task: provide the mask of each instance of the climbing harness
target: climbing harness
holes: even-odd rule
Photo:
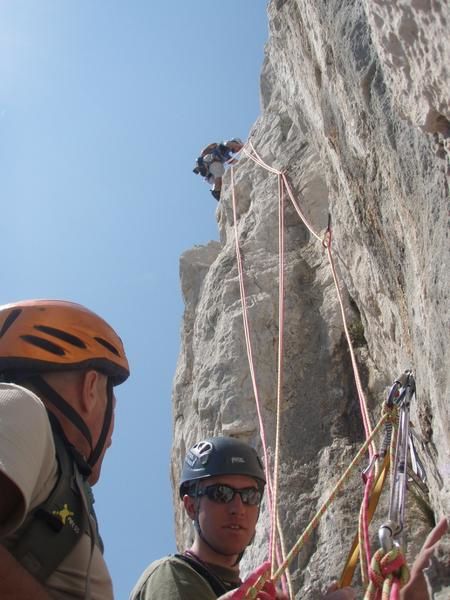
[[[286,573],[291,598],[293,594],[287,570],[288,566],[309,538],[313,530],[358,463],[363,459],[366,452],[369,456],[369,466],[363,471],[364,493],[359,522],[359,533],[355,538],[340,582],[341,586],[350,584],[357,561],[360,556],[363,582],[369,586],[365,600],[374,600],[378,597],[372,590],[382,579],[384,592],[383,598],[397,599],[399,590],[409,578],[403,554],[404,540],[404,516],[406,492],[408,450],[414,475],[421,481],[425,481],[426,473],[415,449],[414,438],[409,429],[409,406],[415,391],[415,381],[411,371],[407,371],[394,383],[384,404],[382,417],[376,426],[372,426],[349,331],[332,252],[332,232],[330,215],[327,228],[323,237],[316,233],[306,218],[294,196],[285,171],[275,169],[266,164],[256,152],[250,141],[241,150],[251,160],[278,178],[279,210],[279,287],[277,405],[273,475],[267,477],[268,503],[271,526],[269,541],[269,554],[272,566],[272,572],[261,577],[247,592],[245,598],[254,598],[268,580],[276,581]],[[349,466],[336,484],[328,498],[319,509],[289,553],[285,551],[283,537],[277,513],[280,421],[282,394],[284,307],[284,200],[286,195],[311,235],[320,241],[326,251],[336,290],[352,364],[366,440]],[[239,245],[238,225],[234,179],[234,166],[231,170],[231,183],[234,232],[245,340],[267,476],[271,472],[257,384],[247,306],[242,257]],[[390,468],[392,472],[391,496],[388,522],[380,527],[380,548],[371,561],[368,529]],[[375,437],[384,425],[385,435],[380,450],[376,452]]]
[[[225,164],[233,159],[230,148],[226,145],[229,143],[240,143],[240,140],[236,139],[230,140],[224,144],[211,144],[205,148],[200,156],[196,160],[193,170],[194,173],[203,177],[207,177],[210,172],[209,166],[214,162],[218,162],[222,164]]]

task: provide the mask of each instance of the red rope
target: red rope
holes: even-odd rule
[[[370,419],[356,361],[351,340],[346,321],[345,312],[337,278],[336,271],[331,251],[332,234],[329,226],[324,240],[316,233],[301,210],[295,198],[288,181],[285,172],[280,171],[273,168],[266,164],[257,153],[251,142],[248,142],[252,152],[249,152],[244,146],[243,150],[245,154],[255,162],[267,170],[282,177],[287,192],[294,208],[304,224],[313,236],[323,244],[326,249],[337,293],[346,337],[349,348],[356,386],[360,405],[360,409],[364,427],[366,439],[370,437],[371,431]],[[371,445],[369,451],[369,457],[371,458],[375,452],[375,447]]]
[[[240,291],[244,330],[247,354],[257,412],[264,458],[266,468],[269,512],[272,525],[269,540],[269,557],[272,557],[272,565],[275,565],[275,555],[279,565],[284,558],[279,549],[276,539],[276,533],[278,524],[277,519],[276,501],[273,497],[273,482],[270,477],[270,466],[268,454],[268,450],[256,377],[246,299],[246,292],[244,280],[244,273],[237,226],[237,214],[234,179],[234,169],[232,165],[231,170],[233,222]],[[279,319],[281,332],[281,339],[279,339],[279,362],[279,375],[282,371],[283,321],[284,303],[281,302]],[[284,217],[279,216],[282,220],[280,227],[280,246],[281,250],[280,265],[284,264]],[[280,276],[282,289],[279,293],[284,297],[284,269],[280,266]],[[282,193],[280,199],[280,216],[284,212]],[[281,403],[281,384],[278,383],[278,396]],[[286,591],[286,583],[283,577],[282,582],[283,591]],[[274,479],[276,482],[277,465],[274,471]],[[275,457],[279,456],[276,451]],[[277,488],[275,483],[275,494]]]
[[[320,241],[326,250],[336,290],[346,338],[348,344],[366,440],[372,437],[372,426],[350,335],[347,325],[344,306],[331,250],[332,242],[332,233],[330,223],[323,239],[316,233],[299,206],[292,191],[284,171],[280,171],[266,164],[258,154],[251,142],[247,142],[251,152],[245,146],[241,149],[248,157],[261,167],[270,172],[278,175],[279,201],[279,330],[278,357],[277,406],[277,417],[275,451],[275,460],[273,480],[268,477],[268,500],[271,519],[271,527],[269,547],[269,554],[272,558],[272,571],[275,563],[274,557],[276,548],[278,485],[279,441],[279,416],[282,394],[283,352],[284,308],[284,190],[285,189],[294,208],[302,221],[313,237]],[[241,254],[239,249],[238,238],[233,166],[231,169],[233,211],[236,247],[243,313],[244,327],[250,369],[253,385],[266,467],[266,472],[269,473],[268,453],[256,382],[248,320]],[[366,481],[360,516],[360,529],[362,536],[362,548],[365,554],[365,561],[361,560],[363,579],[368,579],[367,566],[371,562],[370,554],[368,504],[374,476],[371,470]],[[371,463],[375,453],[375,447],[373,441],[368,445],[369,459]]]
[[[283,381],[284,335],[284,293],[285,289],[284,282],[284,193],[282,177],[279,174],[278,179],[279,205],[279,224],[278,228],[279,240],[279,266],[278,270],[279,274],[278,299],[278,323],[279,333],[278,337],[277,400],[275,439],[273,486],[274,491],[273,496],[273,502],[274,508],[272,516],[272,539],[276,539],[277,523],[276,517],[277,513],[278,495],[279,448],[280,444],[280,416],[281,410]],[[274,571],[275,565],[275,557],[272,550],[272,572]]]
[[[259,426],[267,479],[268,501],[269,512],[272,518],[273,513],[272,494],[272,482],[270,476],[271,471],[265,432],[264,424],[262,416],[261,406],[255,371],[251,338],[246,298],[246,293],[242,260],[242,256],[239,245],[239,238],[237,226],[237,216],[235,192],[234,179],[234,167],[231,165],[232,200],[233,210],[233,224],[235,236],[235,246],[237,261],[239,280],[244,332],[248,361],[255,400]],[[274,542],[271,531],[269,543],[269,556],[272,552],[272,546]]]

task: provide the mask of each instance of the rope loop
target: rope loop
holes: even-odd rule
[[[410,576],[404,555],[399,547],[395,546],[387,553],[382,548],[378,549],[373,556],[369,570],[369,574],[370,582],[365,596],[365,600],[376,600],[381,597],[384,600],[389,600],[398,597],[398,592],[408,581]]]

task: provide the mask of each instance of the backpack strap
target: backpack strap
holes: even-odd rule
[[[230,590],[226,588],[220,580],[204,566],[194,559],[186,555],[177,553],[173,556],[179,559],[188,564],[204,579],[205,579],[215,593],[217,597],[221,596]]]
[[[82,480],[78,467],[62,438],[53,429],[53,434],[58,465],[59,469],[58,480],[47,499],[32,511],[17,532],[11,545],[5,544],[10,552],[23,567],[42,583],[46,581],[64,559],[76,545],[84,532],[90,532],[89,517],[83,505],[83,496],[87,502],[89,509],[93,515],[92,500],[77,482]],[[101,541],[97,535],[95,542],[102,548]]]

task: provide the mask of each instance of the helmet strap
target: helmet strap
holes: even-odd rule
[[[80,416],[64,398],[51,387],[41,376],[37,375],[29,378],[28,380],[33,387],[44,396],[46,400],[54,406],[77,428],[87,441],[91,449],[91,453],[86,462],[90,471],[98,460],[103,450],[109,431],[112,419],[113,411],[113,384],[109,377],[107,384],[107,401],[103,423],[101,432],[95,448],[93,448],[91,432],[84,421]]]
[[[113,401],[113,385],[110,377],[108,378],[107,385],[107,403],[105,411],[102,429],[99,438],[95,447],[92,451],[88,461],[89,466],[92,468],[98,460],[104,448],[111,424],[113,413],[114,404]]]
[[[29,378],[29,382],[54,406],[78,429],[88,442],[92,450],[92,440],[91,433],[85,422],[80,416],[64,398],[51,387],[40,375]]]
[[[206,539],[201,529],[199,519],[199,506],[201,498],[198,495],[199,486],[199,482],[197,481],[193,492],[195,499],[195,514],[193,522],[195,530],[202,541],[212,550],[217,554],[224,556],[226,556]],[[244,554],[245,549],[239,553],[237,558],[233,566],[237,566],[241,560]],[[253,542],[253,537],[252,539],[249,545]]]
[[[54,413],[53,413],[48,410],[47,411],[48,416],[53,432],[58,435],[74,460],[77,466],[80,473],[84,479],[88,478],[92,471],[90,467],[87,463],[85,457],[70,443],[65,434],[60,423]]]
[[[80,432],[87,440],[92,450],[92,439],[90,431],[84,421],[80,416],[64,398],[49,385],[40,375],[36,375],[26,379],[41,395],[70,421]],[[89,476],[91,469],[87,461],[81,457],[81,454],[72,446],[64,434],[63,438],[67,445],[71,448],[72,454],[76,455],[77,463],[84,463],[84,468],[81,470]],[[54,424],[54,419],[51,420]],[[60,430],[62,431],[61,425]]]

